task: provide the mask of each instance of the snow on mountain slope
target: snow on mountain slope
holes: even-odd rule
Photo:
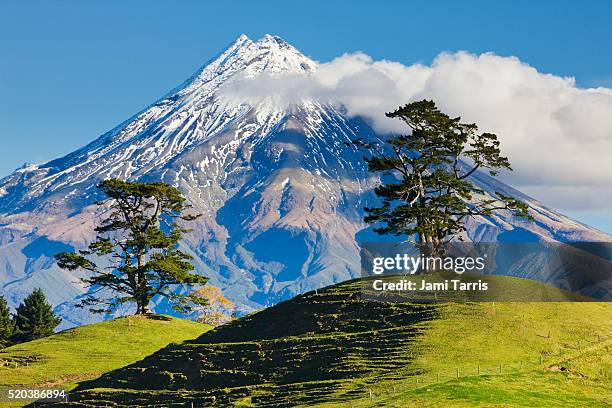
[[[218,96],[222,86],[233,79],[285,73],[311,75],[318,65],[278,37],[266,36],[255,43],[243,35],[185,82],[153,104],[83,148],[48,163],[24,166],[0,181],[0,290],[14,307],[33,287],[43,287],[65,320],[65,327],[90,322],[94,317],[73,307],[73,300],[85,292],[76,275],[57,269],[52,256],[62,250],[81,247],[92,238],[92,228],[105,210],[92,204],[99,197],[95,187],[100,180],[112,177],[134,180],[162,180],[179,187],[202,216],[193,226],[194,230],[185,240],[184,249],[194,255],[197,271],[207,275],[247,312],[304,291],[357,276],[359,270],[358,241],[369,237],[361,220],[363,206],[374,199],[372,189],[377,180],[368,175],[360,152],[344,143],[358,137],[369,139],[379,137],[361,118],[348,118],[341,106],[309,99],[285,108],[269,97],[253,105],[243,101],[232,102]],[[529,224],[502,213],[470,224],[469,238],[490,241],[509,231],[528,231],[543,239],[570,241],[609,241],[610,236],[561,215],[481,173],[473,179],[486,191],[504,191],[528,201],[537,222]],[[167,305],[160,301],[157,311],[167,311]]]

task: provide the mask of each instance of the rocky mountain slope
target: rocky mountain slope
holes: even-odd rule
[[[77,274],[59,270],[53,260],[54,253],[84,246],[92,237],[93,226],[106,210],[93,204],[99,197],[95,187],[100,180],[113,177],[135,180],[163,180],[181,189],[198,212],[203,214],[184,243],[184,250],[194,255],[197,271],[210,277],[213,284],[222,287],[227,297],[237,302],[244,313],[307,291],[359,275],[358,241],[372,239],[362,222],[362,207],[373,200],[372,188],[377,180],[367,174],[361,153],[344,143],[358,137],[369,139],[380,137],[363,119],[348,116],[338,104],[305,98],[287,107],[277,102],[273,92],[256,103],[221,97],[221,89],[236,80],[255,80],[287,74],[308,76],[317,70],[318,64],[278,37],[266,36],[255,42],[243,35],[176,89],[83,148],[50,162],[22,167],[0,181],[0,290],[14,307],[33,287],[43,287],[64,319],[63,327],[82,324],[95,319],[86,311],[73,308],[74,300],[85,293]],[[503,191],[528,201],[536,221],[528,224],[503,213],[471,223],[468,238],[482,241],[526,237],[566,241],[610,241],[608,235],[558,214],[517,191],[480,173],[473,180],[486,191]],[[168,306],[160,301],[154,310],[168,313]]]

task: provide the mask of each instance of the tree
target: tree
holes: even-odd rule
[[[4,347],[9,343],[10,339],[13,334],[14,323],[11,318],[10,311],[6,299],[2,296],[0,296],[0,348]]]
[[[92,273],[89,277],[82,279],[88,286],[94,288],[93,292],[83,299],[79,306],[91,306],[90,311],[98,313],[108,313],[127,302],[136,303],[136,314],[147,314],[150,300],[156,295],[168,298],[173,307],[180,311],[189,311],[192,305],[203,303],[198,297],[172,292],[174,285],[185,284],[206,284],[207,278],[191,272],[194,268],[189,261],[192,257],[178,249],[178,243],[185,233],[191,231],[180,226],[177,221],[192,221],[199,216],[182,214],[189,207],[179,190],[162,182],[128,182],[110,178],[97,186],[107,197],[97,205],[110,204],[110,212],[95,229],[97,236],[87,249],[74,253],[57,254],[56,259],[60,267],[70,270],[84,269]],[[107,257],[110,261],[110,266],[98,267],[89,257]],[[120,296],[104,297],[97,294],[105,288],[115,292]]]
[[[371,156],[365,158],[370,171],[381,173],[384,181],[375,189],[375,193],[382,198],[382,206],[366,208],[365,223],[380,225],[373,230],[380,234],[404,235],[415,238],[415,243],[428,248],[430,252],[439,252],[443,243],[458,238],[465,229],[465,222],[469,217],[488,216],[497,210],[509,210],[516,216],[530,218],[526,204],[496,191],[493,197],[486,198],[481,190],[470,181],[470,177],[478,170],[486,170],[492,176],[496,176],[500,169],[512,170],[508,159],[501,155],[497,135],[490,133],[479,133],[477,125],[461,123],[459,117],[453,119],[439,110],[433,101],[424,100],[408,104],[385,116],[405,122],[412,131],[409,135],[391,136],[382,146],[357,140],[353,142],[370,152]]]
[[[199,316],[198,321],[213,326],[217,326],[229,322],[234,318],[235,310],[235,304],[223,296],[223,295],[220,289],[210,284],[195,291],[194,295],[206,301],[206,305],[199,307]]]
[[[17,307],[14,319],[15,326],[14,331],[14,339],[20,342],[29,341],[53,334],[55,327],[61,323],[62,319],[54,314],[52,307],[47,301],[44,292],[40,289],[35,289],[31,294],[27,296],[21,304]]]

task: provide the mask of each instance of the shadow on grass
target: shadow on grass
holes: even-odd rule
[[[146,316],[147,318],[152,320],[167,321],[171,321],[172,319],[171,317],[163,315],[159,315],[153,314],[152,315],[148,315]]]

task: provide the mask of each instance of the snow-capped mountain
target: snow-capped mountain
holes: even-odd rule
[[[85,311],[73,308],[73,301],[86,290],[78,282],[79,275],[58,269],[53,260],[54,253],[83,246],[93,237],[92,229],[105,209],[93,205],[99,197],[95,187],[100,180],[113,177],[134,180],[163,180],[181,189],[201,216],[184,242],[184,249],[193,255],[197,271],[211,278],[211,283],[218,286],[246,312],[315,288],[359,275],[359,240],[369,236],[362,221],[362,207],[374,199],[372,188],[378,181],[367,173],[360,151],[344,143],[357,138],[377,138],[376,132],[362,119],[348,116],[340,105],[306,98],[287,107],[277,103],[272,96],[255,103],[220,97],[220,90],[233,79],[256,79],[264,73],[268,77],[284,74],[310,75],[317,70],[317,64],[280,38],[267,35],[255,42],[242,35],[228,48],[167,95],[86,146],[59,159],[37,165],[26,165],[0,181],[0,290],[14,307],[32,288],[42,286],[64,319],[64,327],[85,323],[93,318]],[[503,234],[529,234],[548,240],[577,241],[610,241],[609,235],[563,216],[481,173],[473,178],[485,191],[502,191],[527,201],[537,222],[528,224],[503,213],[470,224],[469,237],[475,240],[494,240]],[[160,302],[158,311],[167,306]]]

